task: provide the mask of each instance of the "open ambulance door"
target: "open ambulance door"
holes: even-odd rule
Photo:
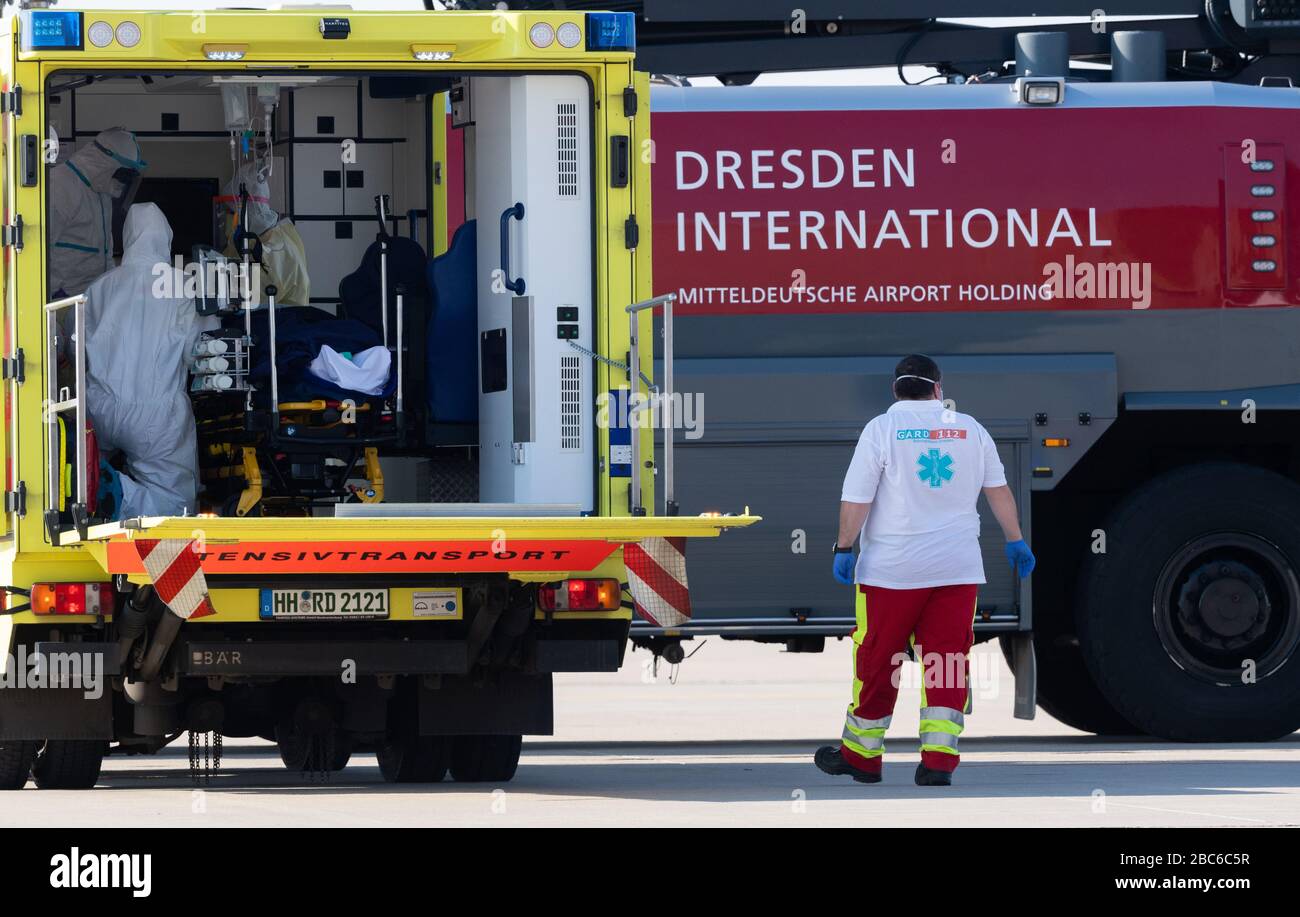
[[[11,515],[23,512],[25,488],[19,481],[11,460],[17,453],[15,418],[16,386],[23,373],[23,351],[18,347],[14,285],[9,281],[14,274],[15,246],[5,237],[0,253],[0,327],[3,340],[0,348],[3,370],[3,407],[4,431],[0,439],[0,466],[3,470],[4,488],[4,506],[0,516],[0,537],[8,536],[12,530]],[[16,185],[15,146],[17,135],[14,106],[8,100],[21,97],[13,94],[16,83],[15,37],[12,29],[17,20],[14,16],[8,23],[10,29],[0,35],[0,91],[5,102],[0,117],[0,208],[3,230],[7,238],[16,213],[15,190]]]

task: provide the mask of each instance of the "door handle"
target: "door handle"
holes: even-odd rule
[[[525,214],[525,209],[523,203],[516,203],[513,207],[506,209],[500,217],[500,265],[506,289],[518,296],[524,294],[526,287],[524,278],[511,279],[510,258],[510,222],[512,218],[521,222]]]

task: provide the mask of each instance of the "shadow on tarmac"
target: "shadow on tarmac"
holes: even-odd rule
[[[383,782],[372,754],[358,753],[346,770],[325,781],[281,768],[272,745],[228,748],[227,764],[233,757],[239,766],[225,770],[200,788],[216,794],[487,794],[499,789],[543,797],[592,797],[673,802],[771,802],[804,798],[821,801],[870,799],[997,798],[1089,799],[1099,791],[1110,797],[1233,796],[1295,788],[1296,762],[1281,760],[1249,760],[1242,753],[1300,748],[1300,734],[1274,743],[1184,745],[1142,738],[1126,739],[1068,736],[1027,739],[992,737],[963,739],[967,751],[1045,754],[1134,754],[1175,749],[1206,753],[1204,757],[1171,760],[1045,761],[965,761],[957,772],[954,787],[916,787],[912,781],[918,749],[916,739],[890,739],[883,784],[865,785],[816,771],[811,759],[818,740],[684,743],[526,743],[517,776],[507,784],[480,783],[392,784]],[[105,769],[99,790],[194,789],[185,765],[186,750],[165,749],[158,768]],[[1236,752],[1233,758],[1214,757],[1214,752]]]

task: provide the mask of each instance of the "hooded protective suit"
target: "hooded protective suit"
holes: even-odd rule
[[[172,231],[160,209],[151,202],[132,206],[125,217],[123,263],[93,282],[87,291],[87,406],[104,451],[119,449],[125,453],[127,477],[122,479],[123,493],[120,518],[148,515],[178,515],[196,512],[198,477],[195,422],[186,388],[188,358],[199,335],[209,323],[196,314],[194,300],[178,296],[184,291],[184,275],[173,268],[155,272],[155,266],[170,264]]]
[[[270,205],[270,191],[268,183],[253,163],[243,165],[226,188],[225,206],[238,219],[240,184],[244,184],[249,195],[247,229],[259,236],[262,246],[262,261],[259,290],[263,290],[269,285],[277,286],[277,305],[308,305],[310,295],[310,284],[304,244],[292,221],[281,218]],[[227,257],[236,257],[232,244],[226,251]]]
[[[121,184],[113,175],[123,168],[139,173],[145,168],[135,136],[122,128],[114,128],[100,133],[90,144],[78,150],[50,171],[50,297],[81,294],[93,280],[113,267],[112,250],[113,197]]]

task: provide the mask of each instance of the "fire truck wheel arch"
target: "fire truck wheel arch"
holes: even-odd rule
[[[1081,580],[1083,601],[1077,612],[1081,650],[1099,689],[1123,717],[1151,735],[1185,741],[1267,741],[1300,729],[1300,532],[1294,521],[1300,513],[1300,485],[1272,471],[1250,466],[1217,462],[1190,466],[1163,474],[1130,495],[1108,518],[1106,552],[1088,556]]]

